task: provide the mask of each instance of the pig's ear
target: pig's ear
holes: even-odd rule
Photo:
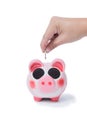
[[[52,67],[55,67],[61,70],[62,71],[66,70],[65,69],[65,64],[63,60],[59,59],[55,59],[52,63]]]
[[[31,72],[35,70],[35,69],[43,66],[43,64],[40,60],[34,59],[36,60],[32,60],[29,65],[29,71],[31,71]]]

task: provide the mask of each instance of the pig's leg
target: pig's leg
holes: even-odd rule
[[[41,102],[42,98],[36,97],[34,97],[34,100],[39,102],[40,100]]]
[[[51,102],[52,101],[54,102],[59,101],[60,96],[56,97],[51,98]]]

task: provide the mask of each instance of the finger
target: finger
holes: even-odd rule
[[[46,50],[47,54],[49,52],[58,46],[63,44],[64,42],[64,36],[63,35],[59,35],[57,38],[52,41],[51,42],[47,47]]]
[[[58,32],[57,31],[55,27],[53,27],[55,26],[50,24],[52,23],[50,23],[42,39],[41,44],[41,48],[43,52],[47,49],[46,48],[50,42],[53,37],[54,34]]]

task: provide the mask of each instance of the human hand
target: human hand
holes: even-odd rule
[[[58,17],[54,16],[56,17],[52,17],[49,24],[47,29],[42,39],[41,44],[41,48],[43,52],[49,52],[58,46],[63,44],[66,43],[74,42],[74,41],[78,40],[84,36],[87,35],[87,19],[85,18],[66,18]]]

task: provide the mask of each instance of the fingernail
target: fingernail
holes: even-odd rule
[[[48,47],[46,50],[46,53],[49,53],[50,51],[50,49]]]

